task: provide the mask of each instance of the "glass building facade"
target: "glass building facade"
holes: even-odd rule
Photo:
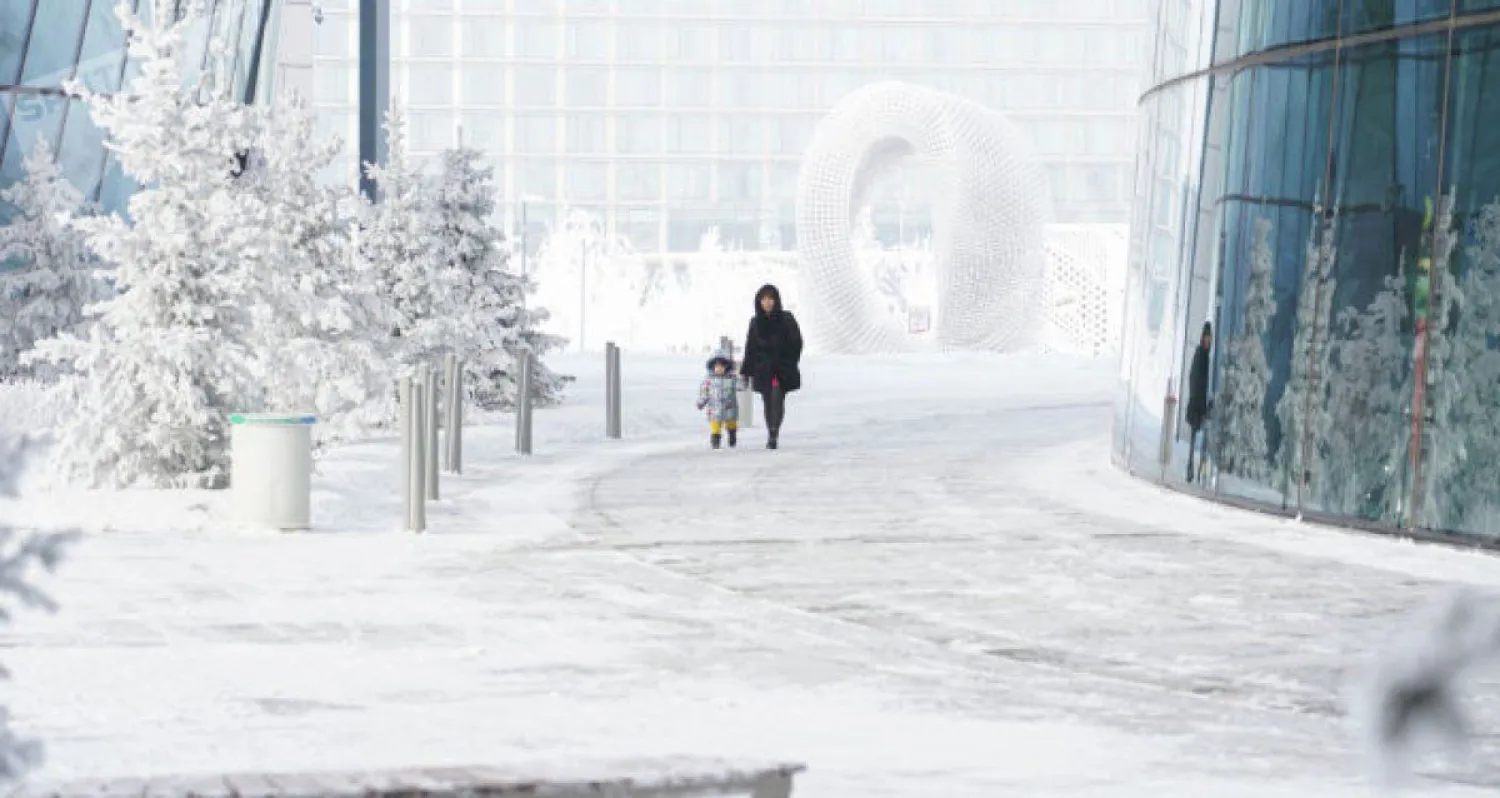
[[[126,53],[125,38],[115,11],[116,0],[0,0],[0,188],[21,179],[23,159],[43,140],[52,149],[69,179],[89,198],[108,210],[121,209],[135,187],[103,147],[104,134],[94,123],[82,101],[66,96],[62,85],[73,78],[96,92],[116,92],[131,74],[132,64]],[[214,69],[231,69],[232,89],[248,103],[265,95],[270,86],[261,76],[270,74],[279,6],[277,0],[213,0],[206,4],[207,14],[188,36],[183,78],[185,85],[206,85]],[[134,0],[137,14],[150,22],[158,8],[180,18],[189,3]],[[229,47],[229,57],[222,63],[210,57],[209,43],[217,38]],[[0,225],[12,219],[16,210],[0,202]]]
[[[503,191],[502,209],[513,221],[524,197],[528,232],[540,233],[563,205],[589,209],[642,252],[696,250],[705,229],[718,226],[724,240],[749,249],[794,249],[793,201],[800,157],[818,120],[845,94],[869,82],[904,80],[951,92],[1003,111],[1030,134],[1049,171],[1059,223],[1127,223],[1134,128],[1133,98],[1139,94],[1149,0],[391,0],[391,96],[409,110],[411,147],[421,157],[452,145],[461,126],[465,142],[489,152]],[[357,0],[325,0],[315,59],[316,106],[327,131],[353,142],[357,115]],[[927,211],[901,196],[898,175],[872,207],[877,237],[888,244],[925,235]],[[354,183],[353,154],[331,179]]]
[[[1500,529],[1500,0],[1163,0],[1155,20],[1150,84],[1142,96],[1124,330],[1112,451],[1117,462],[1139,475],[1228,501],[1359,526],[1495,541]],[[1190,473],[1186,413],[1192,360],[1205,321],[1216,334],[1207,361],[1207,396],[1213,403]]]

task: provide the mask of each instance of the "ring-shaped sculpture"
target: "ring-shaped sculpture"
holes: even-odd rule
[[[1020,131],[999,113],[957,96],[911,84],[884,82],[864,87],[843,98],[817,126],[802,162],[797,193],[797,230],[803,289],[799,318],[810,331],[809,340],[825,352],[862,353],[898,351],[914,346],[898,321],[882,308],[871,276],[858,266],[851,235],[854,222],[880,172],[907,157],[917,157],[933,182],[933,249],[937,282],[934,334],[937,344],[944,350],[1014,350],[1034,341],[1044,318],[1040,303],[1045,267],[1044,238],[1050,203],[1047,181]]]

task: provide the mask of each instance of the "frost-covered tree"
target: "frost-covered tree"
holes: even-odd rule
[[[482,151],[459,146],[443,152],[442,168],[433,191],[433,211],[437,225],[438,257],[442,268],[456,275],[454,300],[461,325],[454,342],[464,365],[470,398],[484,410],[515,407],[519,386],[519,355],[527,347],[537,358],[533,372],[533,401],[544,404],[557,402],[568,379],[549,370],[540,358],[563,343],[563,339],[537,330],[546,317],[545,310],[529,306],[525,299],[534,289],[529,277],[510,271],[502,232],[493,224],[495,190],[493,168],[485,163]]]
[[[255,138],[236,188],[240,224],[257,231],[255,246],[242,251],[239,269],[244,279],[243,307],[249,315],[258,398],[246,397],[246,408],[278,412],[313,411],[319,416],[319,441],[350,437],[389,418],[390,374],[386,360],[391,319],[369,263],[353,256],[348,191],[321,183],[316,176],[338,157],[342,143],[316,139],[314,119],[302,98],[294,97],[284,104],[254,108]]]
[[[11,260],[18,268],[0,271],[0,374],[13,373],[50,377],[48,364],[21,366],[21,355],[31,350],[37,342],[65,333],[81,333],[88,320],[83,309],[107,297],[107,285],[96,270],[97,263],[84,237],[73,226],[73,221],[91,211],[81,192],[65,178],[50,148],[43,139],[24,161],[25,178],[0,192],[0,202],[9,203],[19,215],[0,230],[0,265]]]
[[[598,345],[607,339],[634,339],[633,331],[642,323],[640,311],[646,300],[662,287],[659,281],[649,274],[641,258],[622,237],[609,235],[601,219],[584,209],[566,208],[560,211],[558,221],[551,225],[536,254],[533,264],[537,282],[536,303],[549,309],[546,326],[560,335],[574,333],[586,320],[590,338]],[[580,318],[580,311],[589,314],[587,319]]]
[[[55,611],[57,607],[49,597],[31,583],[30,578],[36,568],[52,572],[61,560],[65,546],[76,537],[76,532],[40,532],[24,533],[0,522],[0,621],[8,621],[17,609],[29,608]],[[42,762],[43,748],[41,742],[23,737],[10,728],[8,710],[0,705],[0,783],[15,781]],[[15,494],[15,480],[19,473],[24,455],[24,444],[11,441],[0,442],[0,495],[11,496]],[[9,673],[0,666],[0,679],[9,678]]]
[[[1482,208],[1475,221],[1473,238],[1464,251],[1463,274],[1456,274],[1452,260],[1459,233],[1453,219],[1454,195],[1444,197],[1433,234],[1425,344],[1427,348],[1421,508],[1417,523],[1434,528],[1464,529],[1483,522],[1480,513],[1494,513],[1497,502],[1492,496],[1500,474],[1500,354],[1496,348],[1500,335],[1500,204],[1492,203]]]
[[[1328,429],[1319,457],[1322,464],[1318,499],[1330,511],[1378,520],[1395,519],[1403,499],[1400,482],[1409,441],[1407,409],[1412,395],[1408,295],[1401,276],[1388,276],[1384,288],[1365,309],[1347,308],[1338,316],[1339,339],[1332,344],[1328,399],[1331,418],[1344,420]]]
[[[1283,494],[1289,498],[1300,498],[1302,487],[1316,481],[1317,461],[1312,455],[1318,451],[1330,421],[1326,404],[1331,303],[1336,285],[1332,272],[1336,256],[1336,211],[1325,216],[1324,208],[1315,208],[1298,296],[1288,381],[1276,407],[1282,435],[1279,450]]]
[[[1222,381],[1215,406],[1220,420],[1214,428],[1220,437],[1218,448],[1221,467],[1228,473],[1263,483],[1269,477],[1270,453],[1265,423],[1265,406],[1271,375],[1265,348],[1267,334],[1276,311],[1274,291],[1274,251],[1271,240],[1272,230],[1270,220],[1257,218],[1253,228],[1254,239],[1249,255],[1248,284],[1243,305],[1242,327],[1229,343]]]
[[[130,221],[114,215],[78,220],[78,225],[118,293],[90,310],[97,321],[85,335],[66,335],[37,345],[37,359],[66,366],[75,375],[59,384],[61,399],[72,403],[73,421],[62,430],[54,452],[57,464],[69,475],[96,484],[223,485],[227,455],[227,415],[244,400],[253,362],[240,266],[246,252],[260,246],[258,228],[244,226],[234,183],[240,164],[238,157],[252,146],[254,123],[248,111],[217,89],[201,97],[197,88],[183,89],[178,61],[185,53],[183,33],[195,22],[192,12],[177,23],[143,24],[124,2],[117,8],[140,71],[117,93],[100,96],[75,81],[68,88],[83,97],[124,170],[144,187],[129,200]]]
[[[384,164],[364,164],[364,169],[379,187],[379,202],[360,201],[358,255],[374,272],[382,294],[389,300],[392,317],[392,357],[403,366],[434,362],[454,348],[462,328],[455,296],[463,277],[456,267],[440,258],[439,225],[432,202],[431,183],[411,157],[407,142],[405,112],[395,103],[384,122],[387,135],[387,158]]]

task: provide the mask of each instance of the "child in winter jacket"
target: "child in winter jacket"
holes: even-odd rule
[[[729,447],[736,447],[737,441],[738,406],[736,390],[738,379],[733,375],[734,363],[729,354],[719,350],[707,363],[708,374],[701,384],[697,404],[698,409],[706,411],[710,424],[710,442],[713,449],[720,448],[723,432],[727,431]]]

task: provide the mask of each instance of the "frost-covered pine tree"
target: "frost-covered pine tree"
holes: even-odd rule
[[[525,297],[534,290],[529,278],[510,270],[502,232],[491,222],[495,209],[494,168],[484,163],[484,153],[472,148],[456,147],[443,152],[442,167],[433,192],[433,208],[437,224],[438,256],[444,267],[457,275],[455,299],[462,324],[456,337],[457,352],[463,360],[470,399],[482,409],[514,408],[519,391],[519,355],[528,347],[536,357],[533,373],[533,401],[543,404],[558,402],[568,378],[548,370],[540,358],[565,342],[560,337],[544,334],[537,329],[546,318],[545,310],[529,307]]]
[[[51,573],[61,560],[65,546],[76,537],[76,532],[35,532],[27,534],[0,523],[0,620],[7,620],[21,607],[56,611],[56,605],[46,594],[31,584],[30,576],[37,567]],[[17,780],[42,762],[43,748],[41,742],[23,737],[10,728],[8,710],[0,705],[0,784]],[[11,496],[15,494],[14,482],[20,471],[24,455],[25,443],[0,442],[0,495]],[[9,673],[0,666],[0,679],[9,678]]]
[[[72,422],[62,430],[53,455],[65,474],[97,485],[222,486],[227,458],[227,417],[245,399],[252,361],[239,267],[246,251],[257,247],[259,230],[243,225],[235,185],[239,154],[251,148],[254,125],[248,111],[219,90],[200,98],[198,88],[183,89],[179,59],[187,53],[183,36],[202,9],[198,2],[180,22],[145,25],[122,2],[117,8],[140,71],[116,94],[100,95],[75,82],[67,88],[83,97],[125,171],[144,187],[129,202],[130,221],[112,214],[76,222],[118,293],[90,311],[98,320],[85,335],[66,335],[37,345],[37,359],[65,366],[74,374],[59,385],[60,399],[71,403]]]
[[[406,367],[436,362],[442,355],[454,349],[463,327],[455,297],[464,275],[440,257],[439,224],[433,209],[430,180],[422,173],[408,151],[405,112],[395,103],[384,122],[387,135],[387,158],[385,164],[364,164],[365,171],[378,184],[379,202],[360,201],[358,256],[372,269],[383,296],[387,298],[392,319],[392,360]]]
[[[1282,433],[1279,462],[1283,493],[1290,500],[1300,499],[1302,487],[1316,482],[1318,463],[1314,456],[1326,432],[1329,421],[1326,401],[1331,303],[1336,285],[1332,272],[1336,257],[1336,211],[1329,215],[1320,207],[1315,207],[1302,280],[1299,289],[1288,381],[1276,407]]]
[[[73,226],[73,221],[91,211],[81,192],[65,178],[50,148],[43,139],[24,161],[25,178],[0,192],[0,202],[10,203],[19,213],[13,221],[0,229],[0,263],[19,260],[19,268],[0,271],[0,375],[15,374],[51,377],[49,364],[21,365],[21,355],[31,350],[37,342],[65,333],[82,333],[88,320],[83,309],[107,297],[107,285],[96,270],[97,263],[84,237]]]
[[[277,412],[315,412],[319,418],[317,430],[320,442],[352,436],[389,419],[390,373],[385,358],[391,322],[369,263],[354,257],[348,190],[320,183],[317,175],[337,158],[343,143],[316,139],[314,118],[303,99],[294,97],[281,105],[254,108],[255,140],[237,184],[240,224],[258,231],[255,247],[242,251],[240,270],[246,283],[243,304],[250,316],[256,382],[263,394],[245,408]]]
[[[1464,249],[1463,275],[1456,275],[1452,258],[1460,232],[1453,220],[1454,194],[1443,198],[1433,233],[1426,343],[1426,378],[1421,477],[1423,498],[1417,523],[1431,528],[1466,529],[1494,522],[1480,517],[1482,513],[1494,514],[1498,502],[1492,498],[1500,473],[1500,422],[1495,415],[1500,403],[1500,355],[1494,344],[1500,337],[1500,259],[1500,210],[1494,202],[1482,209],[1475,220],[1473,241]]]
[[[1409,420],[1405,412],[1412,395],[1408,294],[1400,275],[1386,277],[1385,287],[1365,309],[1347,308],[1337,319],[1341,337],[1332,344],[1328,398],[1331,417],[1338,419],[1358,419],[1357,423],[1340,423],[1329,427],[1319,457],[1322,464],[1319,498],[1326,510],[1378,520],[1395,519],[1404,500],[1401,478],[1409,440]]]
[[[1271,240],[1271,222],[1264,218],[1257,218],[1254,225],[1241,329],[1229,344],[1222,382],[1216,403],[1219,421],[1214,427],[1220,438],[1218,446],[1220,464],[1225,471],[1250,480],[1265,482],[1269,476],[1270,454],[1264,415],[1271,374],[1265,348],[1267,334],[1276,311],[1274,291],[1274,251]]]

